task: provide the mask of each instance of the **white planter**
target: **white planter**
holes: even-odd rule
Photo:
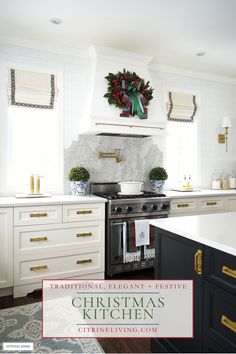
[[[78,196],[85,195],[86,190],[87,188],[88,182],[82,181],[71,181],[71,191],[73,196]]]
[[[117,184],[121,185],[120,186],[122,195],[123,194],[137,194],[141,192],[141,187],[142,189],[143,182],[121,182]]]
[[[154,189],[156,193],[162,193],[165,185],[165,181],[163,180],[150,180],[150,184],[153,189]]]

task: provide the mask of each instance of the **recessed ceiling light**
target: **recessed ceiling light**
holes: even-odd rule
[[[50,21],[52,24],[59,25],[63,23],[63,20],[59,18],[54,17],[56,18],[51,18]]]
[[[206,52],[200,52],[195,54],[197,55],[195,56],[205,56],[206,54]]]

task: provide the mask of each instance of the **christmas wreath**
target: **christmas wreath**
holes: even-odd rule
[[[147,107],[150,101],[153,97],[153,88],[150,87],[149,80],[147,83],[142,79],[134,72],[126,71],[128,70],[123,69],[123,72],[118,72],[117,74],[109,73],[105,78],[108,82],[108,92],[103,96],[108,99],[108,103],[117,107],[122,108],[122,112],[119,116],[126,117],[137,115],[141,119],[147,119]]]

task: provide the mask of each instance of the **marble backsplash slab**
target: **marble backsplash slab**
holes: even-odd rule
[[[77,141],[74,141],[64,152],[64,174],[65,178],[64,189],[65,193],[70,193],[70,188],[68,178],[68,173],[71,168],[78,165],[87,168],[91,176],[90,181],[102,182],[135,181],[141,181],[145,182],[145,188],[149,187],[148,176],[150,169],[158,165],[162,165],[162,152],[158,149],[157,145],[153,142],[153,138],[138,138],[122,137],[100,136],[90,136],[80,135]],[[98,158],[98,152],[112,152],[116,149],[121,149],[122,163],[117,163],[114,158]]]

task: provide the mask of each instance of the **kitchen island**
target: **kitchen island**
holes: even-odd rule
[[[150,224],[156,227],[156,251],[155,274],[156,279],[193,279],[194,283],[194,339],[152,339],[152,352],[236,352],[236,238],[235,234],[236,226],[236,213],[222,213],[218,214],[187,216],[166,219],[150,220]]]

